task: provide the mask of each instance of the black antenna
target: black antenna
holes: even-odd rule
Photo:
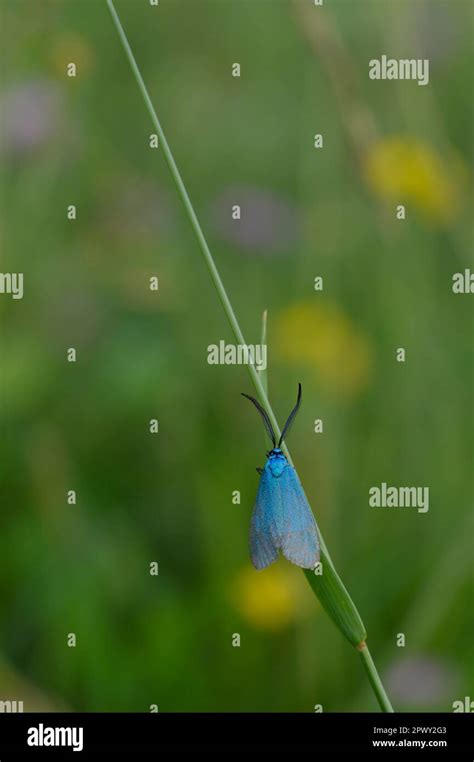
[[[281,445],[285,436],[288,432],[291,426],[300,406],[301,402],[302,395],[302,391],[301,382],[298,385],[298,390],[297,401],[295,406],[291,412],[286,422],[284,427],[278,444],[279,449]]]
[[[266,429],[269,436],[272,441],[273,447],[277,446],[276,445],[276,439],[274,431],[271,423],[267,413],[258,401],[253,397],[242,392],[242,395],[253,403],[261,415]]]

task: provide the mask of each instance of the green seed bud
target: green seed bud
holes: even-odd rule
[[[305,570],[305,574],[315,594],[326,612],[349,642],[356,648],[366,641],[366,630],[359,614],[354,604],[336,571],[325,548],[321,548],[321,556],[322,574],[317,574],[312,570]]]

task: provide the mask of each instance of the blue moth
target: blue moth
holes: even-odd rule
[[[260,475],[260,480],[250,528],[250,553],[252,562],[256,569],[263,569],[276,560],[280,551],[291,562],[303,568],[313,569],[320,558],[320,546],[315,519],[308,503],[296,471],[290,464],[280,448],[284,438],[288,432],[301,404],[302,389],[299,383],[297,401],[287,420],[277,445],[275,434],[267,413],[256,399],[246,394],[242,394],[253,403],[261,415],[267,432],[274,446],[267,454],[267,461],[263,469],[256,468]]]

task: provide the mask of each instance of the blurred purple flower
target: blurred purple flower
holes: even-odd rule
[[[457,675],[454,669],[448,664],[437,659],[421,656],[416,657],[403,657],[394,662],[388,671],[386,678],[388,694],[393,698],[394,702],[398,701],[413,706],[436,705],[440,704],[448,697],[453,695],[457,681]]]
[[[35,79],[11,85],[0,94],[0,107],[3,117],[1,148],[3,152],[13,155],[21,155],[25,153],[30,153],[47,142],[57,134],[61,121],[61,106],[60,89],[56,83],[43,79]]]
[[[294,205],[270,192],[251,187],[241,186],[234,186],[226,189],[216,198],[211,207],[211,223],[219,237],[235,246],[250,250],[255,250],[265,254],[275,253],[293,247],[298,239],[299,229],[297,210]],[[241,217],[238,221],[232,218],[232,208],[235,204],[241,207]]]
[[[421,43],[420,57],[430,58],[430,65],[440,63],[449,58],[453,51],[459,44],[461,31],[458,18],[452,8],[448,8],[445,2],[439,2],[432,0],[428,3],[421,4],[415,16],[417,31]]]

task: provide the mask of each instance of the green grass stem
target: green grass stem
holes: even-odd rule
[[[332,562],[318,527],[321,546],[321,558],[323,573],[319,576],[309,571],[305,572],[312,588],[325,610],[342,633],[359,651],[372,688],[383,712],[393,711],[365,641],[366,637],[365,629],[356,607],[339,577]],[[245,346],[246,342],[195,212],[139,69],[112,0],[106,1],[130,66],[158,136],[160,146],[189,219],[211,277],[237,343]],[[267,412],[277,437],[281,433],[274,413],[267,397],[266,384],[266,377],[262,377],[253,365],[248,364],[247,369],[259,400]],[[282,447],[290,463],[294,463],[285,443]],[[266,341],[266,316],[263,322],[262,331]]]

